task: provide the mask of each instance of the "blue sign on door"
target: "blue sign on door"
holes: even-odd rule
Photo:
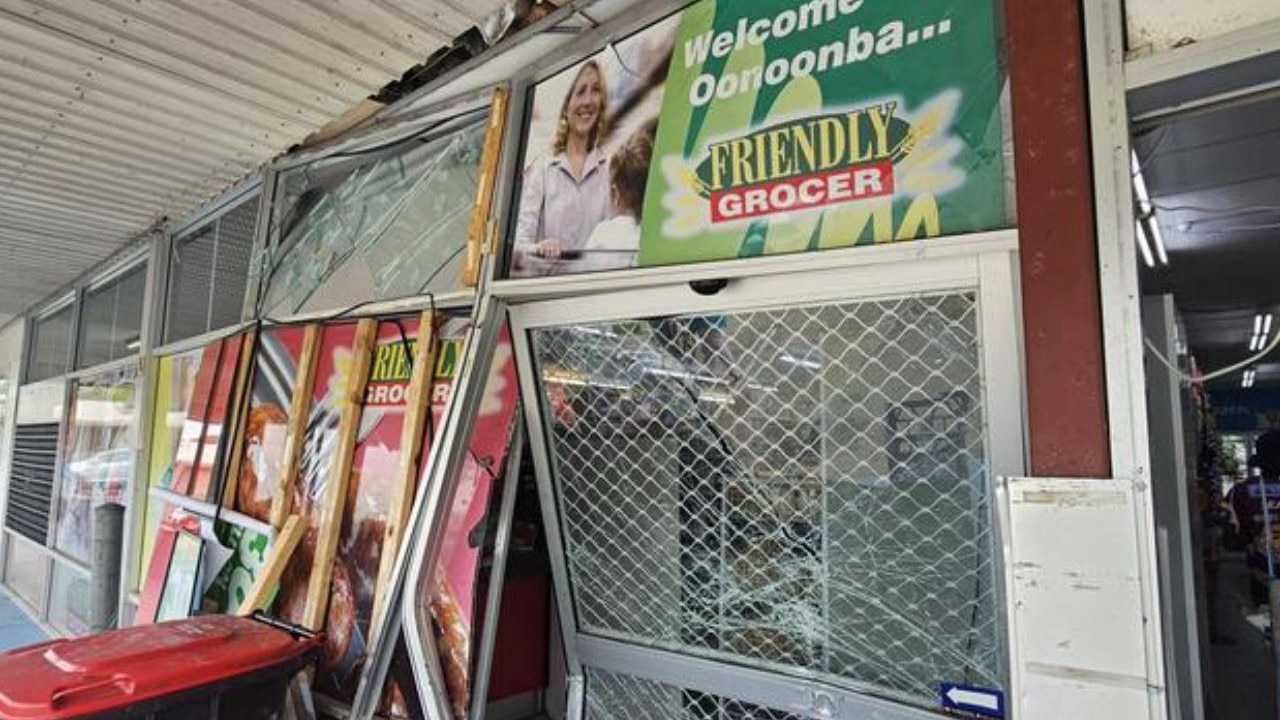
[[[944,683],[940,687],[941,706],[945,709],[957,710],[994,718],[1006,718],[1005,700],[1003,691],[960,684]]]

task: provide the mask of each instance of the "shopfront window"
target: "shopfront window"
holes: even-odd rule
[[[34,320],[32,326],[29,362],[26,381],[30,383],[65,374],[69,368],[72,333],[75,317],[75,303],[70,303],[64,307]]]
[[[432,125],[368,149],[347,151],[283,172],[278,178],[271,251],[257,269],[265,273],[262,311],[271,317],[316,310],[344,308],[365,301],[395,298],[458,289],[468,226],[471,220],[486,129],[487,111],[478,111]]]
[[[136,393],[138,374],[136,366],[74,381],[60,482],[54,547],[74,559],[87,564],[91,558],[94,508],[107,503],[127,504],[134,468],[137,403]]]
[[[934,708],[940,682],[1005,688],[1004,631],[998,587],[977,297],[971,290],[726,314],[681,315],[535,329],[531,338],[540,378],[574,609],[580,634],[806,677]],[[613,697],[635,683],[588,684],[588,701],[632,709],[653,704],[641,697]],[[722,717],[699,712],[687,717]]]
[[[259,211],[259,196],[255,195],[205,224],[174,239],[170,250],[169,277],[163,342],[169,343],[196,336],[233,325],[241,320]]]
[[[99,287],[88,290],[85,294],[79,332],[77,368],[91,367],[137,354],[141,347],[141,330],[147,266],[143,262]]]
[[[147,566],[164,508],[164,503],[152,499],[149,490],[153,487],[168,487],[180,440],[200,369],[203,349],[196,349],[187,352],[158,358],[154,378],[152,406],[150,454],[147,469],[148,492],[144,500],[143,524],[139,560],[134,567],[133,588],[141,583],[141,570]]]

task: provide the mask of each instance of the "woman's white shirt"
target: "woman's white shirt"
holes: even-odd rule
[[[582,250],[595,227],[607,218],[611,210],[609,190],[608,159],[598,146],[587,155],[580,178],[574,176],[567,157],[564,153],[530,165],[525,174],[515,239],[517,245],[530,246],[546,239],[559,240],[563,251]]]

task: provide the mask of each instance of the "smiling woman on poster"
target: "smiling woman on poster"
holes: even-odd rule
[[[514,246],[513,274],[526,276],[554,274],[566,271],[580,254],[594,228],[610,215],[608,159],[600,145],[606,131],[608,100],[608,90],[601,67],[594,59],[581,65],[562,103],[555,131],[552,156],[532,163],[525,172]]]

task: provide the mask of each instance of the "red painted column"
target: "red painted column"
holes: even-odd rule
[[[1080,0],[1005,0],[1016,166],[1028,404],[1030,473],[1044,477],[1109,477],[1110,461],[1094,209],[1085,60]]]

